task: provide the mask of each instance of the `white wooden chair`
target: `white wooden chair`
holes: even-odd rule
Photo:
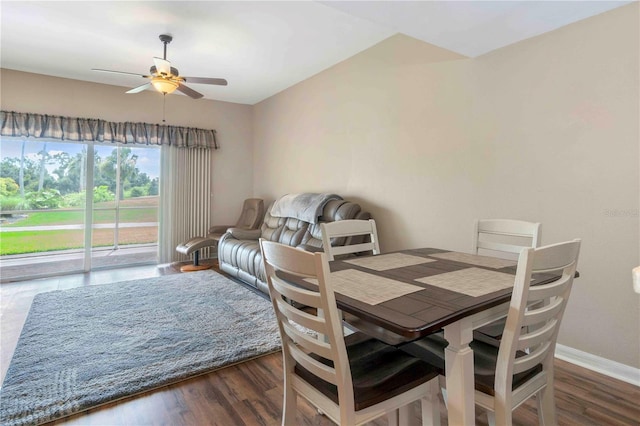
[[[540,246],[541,234],[541,224],[537,223],[518,220],[504,219],[483,219],[475,221],[473,244],[473,254],[482,254],[509,259],[517,259],[520,252],[523,248]]]
[[[474,340],[471,344],[474,354],[475,384],[475,404],[489,410],[489,424],[512,425],[512,411],[532,396],[536,395],[539,423],[546,425],[557,425],[554,397],[554,355],[557,337],[562,318],[572,287],[580,249],[580,239],[538,248],[523,249],[519,258],[516,277],[505,328],[499,348]],[[444,374],[444,352],[447,342],[440,335],[434,335],[403,347],[405,351],[430,362]],[[561,273],[561,278],[549,284],[530,286],[532,273]]]
[[[473,253],[508,259],[517,259],[523,248],[536,247],[540,246],[541,234],[541,223],[507,219],[482,219],[475,221],[473,239]],[[474,331],[474,337],[478,339],[484,338],[485,342],[497,345],[505,325],[505,319],[501,319],[478,329]]]
[[[325,253],[312,253],[262,239],[260,242],[270,295],[277,319],[282,342],[284,381],[283,425],[296,425],[297,396],[303,397],[333,421],[341,425],[355,425],[370,421],[387,413],[392,424],[407,415],[407,405],[421,399],[423,425],[439,423],[437,372],[433,367],[395,348],[360,333],[355,333],[345,338],[342,332],[342,324],[338,315],[335,297],[329,277],[329,268]],[[305,290],[289,281],[291,277],[311,279],[318,283],[316,290]],[[328,336],[327,341],[319,340],[309,335],[300,326]],[[302,305],[324,311],[324,317],[320,317],[296,305]]]
[[[375,255],[380,253],[376,224],[373,219],[365,220],[354,220],[343,220],[325,223],[321,223],[321,227],[323,243],[323,249],[326,254],[329,261],[334,260],[335,256],[349,254],[371,251]],[[338,241],[340,244],[333,246],[332,242]],[[351,242],[356,240],[356,244]]]

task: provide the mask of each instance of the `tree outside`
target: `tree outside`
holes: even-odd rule
[[[39,159],[24,157],[3,157],[0,163],[0,209],[4,215],[13,210],[23,210],[66,207],[76,207],[84,199],[86,176],[86,145],[78,154],[70,155],[65,152],[58,152],[52,155],[45,151],[47,143],[39,153]],[[140,157],[129,148],[121,148],[118,156],[118,149],[114,148],[106,158],[102,158],[98,153],[95,157],[94,186],[100,194],[94,194],[94,202],[107,201],[108,197],[114,200],[117,183],[117,171],[119,163],[121,181],[119,199],[147,196],[158,196],[159,177],[152,178],[146,173],[140,171],[137,164]]]

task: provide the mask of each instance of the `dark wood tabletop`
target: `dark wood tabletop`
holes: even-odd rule
[[[421,290],[374,305],[365,303],[336,292],[336,300],[340,309],[361,319],[403,337],[407,341],[414,340],[432,333],[451,323],[465,317],[509,301],[513,290],[510,288],[475,297],[416,281],[417,279],[473,267],[511,274],[515,276],[516,266],[511,266],[500,268],[486,268],[473,264],[437,258],[431,255],[450,251],[430,248],[404,250],[396,252],[425,258],[429,262],[380,271],[362,267],[340,260],[330,262],[331,273],[347,269],[354,269],[390,279],[422,287]],[[533,285],[549,282],[559,277],[539,274],[534,280]]]

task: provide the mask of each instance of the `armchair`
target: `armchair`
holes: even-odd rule
[[[240,217],[235,225],[216,225],[209,228],[207,235],[202,237],[194,237],[176,247],[177,252],[187,255],[193,254],[193,264],[182,266],[180,270],[186,272],[210,269],[210,265],[199,265],[200,249],[207,247],[211,247],[217,249],[218,242],[224,233],[230,228],[236,228],[244,230],[254,230],[260,227],[264,214],[264,201],[261,199],[251,198],[244,201],[242,211]]]

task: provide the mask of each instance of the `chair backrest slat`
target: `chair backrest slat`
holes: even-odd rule
[[[508,258],[510,259],[519,254],[522,248],[537,247],[540,245],[541,235],[541,224],[537,223],[518,220],[506,219],[481,219],[475,221],[473,239],[473,254],[489,254],[498,257]]]
[[[566,270],[576,263],[576,257],[579,252],[579,244],[571,244],[573,245],[566,246],[564,250],[544,250],[537,253],[533,261],[532,268],[534,273],[550,271],[557,271]]]
[[[336,255],[356,253],[371,251],[374,255],[380,253],[376,224],[373,219],[365,220],[354,220],[343,220],[331,222],[321,223],[321,227],[323,243],[323,249],[327,256],[328,260],[334,260]],[[344,237],[348,237],[345,245],[339,246],[332,246],[331,241]]]
[[[550,340],[553,336],[558,321],[554,319],[544,324],[545,325],[532,331],[525,333],[521,333],[518,342],[517,349],[522,351],[524,350],[528,350],[535,347],[541,343]]]
[[[299,309],[293,308],[290,304],[283,300],[278,300],[277,303],[278,308],[281,314],[292,321],[306,328],[322,334],[326,333],[326,323],[320,319],[315,315],[310,314]]]
[[[284,331],[293,343],[298,346],[303,348],[308,352],[312,352],[325,358],[330,359],[332,356],[331,351],[331,347],[322,341],[305,333],[288,321],[283,321],[283,327]]]
[[[333,384],[337,384],[336,372],[334,368],[318,361],[311,357],[297,346],[293,345],[289,345],[289,350],[293,359],[300,364],[300,365],[313,374],[322,379]]]
[[[531,369],[540,364],[543,364],[548,357],[549,350],[552,348],[555,348],[555,344],[553,344],[549,341],[545,341],[543,345],[534,349],[526,355],[518,358],[514,360],[513,370],[513,374],[517,374]]]
[[[496,242],[484,241],[477,241],[476,254],[478,253],[478,250],[482,249],[494,251],[498,252],[511,253],[515,253],[519,254],[523,247],[521,245],[501,243]]]
[[[292,300],[296,300],[305,305],[316,308],[320,307],[321,303],[317,293],[294,286],[288,283],[284,280],[278,277],[273,277],[273,285],[278,293],[287,298]]]
[[[528,309],[525,313],[523,318],[522,325],[525,326],[533,326],[537,324],[541,324],[550,319],[556,317],[560,310],[563,308],[564,302],[561,298],[557,298],[549,301],[549,303],[541,307],[533,308]]]
[[[370,251],[374,250],[371,243],[363,243],[359,244],[355,244],[346,246],[336,246],[331,248],[331,252],[334,257],[338,255],[363,252]]]
[[[557,280],[557,281],[547,284],[530,287],[528,297],[528,301],[544,300],[548,299],[558,294],[561,294],[573,281],[573,277],[564,276]]]

